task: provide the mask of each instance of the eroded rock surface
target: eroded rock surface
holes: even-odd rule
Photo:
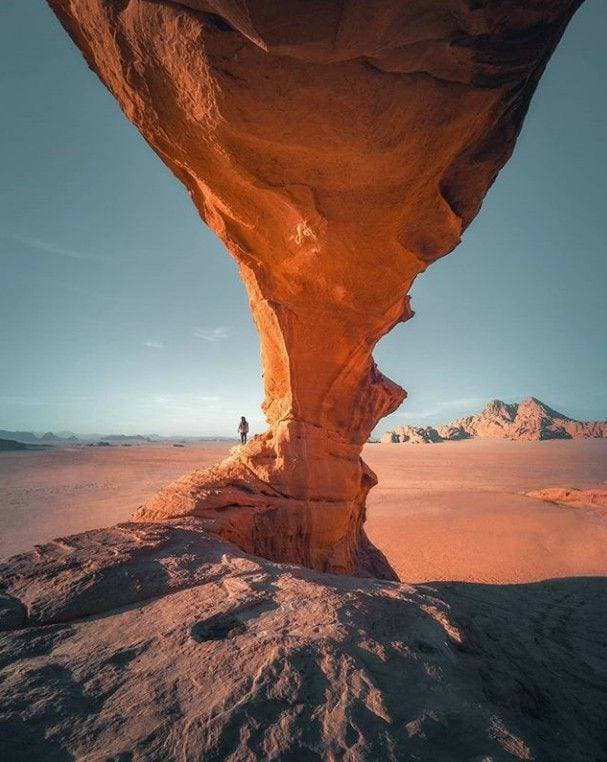
[[[600,508],[607,509],[607,483],[587,488],[563,487],[551,487],[533,491],[526,493],[530,497],[537,498],[549,502],[573,507],[586,508]]]
[[[396,324],[412,316],[407,294],[416,275],[456,246],[513,147],[532,94],[546,62],[580,0],[505,0],[495,3],[376,0],[298,0],[270,3],[258,0],[48,0],[85,57],[156,152],[186,186],[202,217],[219,235],[238,264],[260,335],[266,397],[263,406],[271,428],[221,465],[170,486],[139,511],[139,520],[159,520],[188,514],[207,517],[225,510],[232,515],[218,521],[224,534],[247,550],[338,572],[360,571],[370,558],[363,530],[365,497],[376,479],[360,459],[361,448],[379,419],[400,405],[406,393],[378,371],[371,354],[376,342]]]
[[[415,586],[323,574],[246,555],[234,546],[211,537],[195,519],[164,525],[127,524],[60,539],[12,559],[0,569],[0,611],[20,611],[0,634],[0,757],[9,760],[117,759],[252,760],[263,759],[584,760],[605,758],[607,587],[604,580],[582,579],[513,586],[442,584]]]

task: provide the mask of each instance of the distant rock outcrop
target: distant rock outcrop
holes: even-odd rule
[[[149,443],[156,440],[153,440],[150,436],[139,435],[110,434],[105,436],[104,439],[109,442],[115,442],[120,443],[124,442],[145,443]]]
[[[33,444],[40,443],[40,438],[32,432],[26,431],[0,430],[0,438],[7,440],[11,440],[26,444]]]
[[[15,440],[0,438],[0,451],[14,451],[29,450],[48,449],[51,445],[45,444],[47,445],[41,444],[37,445],[33,444],[29,444]]]
[[[533,440],[607,437],[607,421],[599,421],[583,422],[572,419],[554,410],[534,397],[529,397],[519,403],[508,404],[498,400],[494,400],[488,404],[480,414],[462,418],[452,422],[450,426],[473,437],[496,438],[516,440]]]
[[[400,427],[384,434],[381,439],[382,442],[405,442],[424,443],[463,439],[474,437],[532,441],[552,439],[593,438],[607,438],[607,421],[577,421],[557,412],[532,396],[519,403],[505,403],[497,399],[490,402],[479,414],[464,417],[435,428]],[[414,436],[406,439],[399,435],[402,430],[415,432]]]
[[[470,434],[465,429],[458,425],[450,424],[444,424],[446,425],[437,426],[436,430],[441,440],[461,440],[470,438]]]
[[[527,493],[529,497],[540,499],[548,502],[575,507],[595,507],[607,509],[607,483],[582,489],[571,487],[554,487],[531,491]]]
[[[407,442],[412,443],[428,443],[441,441],[441,438],[437,430],[432,427],[416,427],[404,425],[394,429],[393,431],[387,432],[381,437],[381,442],[403,443]]]
[[[14,440],[21,443],[34,445],[39,444],[45,445],[65,444],[78,442],[78,438],[71,432],[66,432],[58,434],[51,432],[47,432],[42,435],[38,435],[29,431],[22,431],[0,430],[0,438]]]

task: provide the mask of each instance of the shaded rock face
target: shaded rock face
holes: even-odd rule
[[[6,631],[0,634],[0,758],[8,760],[120,759],[247,760],[268,759],[377,760],[599,760],[607,755],[604,725],[607,701],[604,689],[607,658],[607,587],[605,580],[589,578],[510,586],[451,584],[412,586],[325,574],[252,557],[206,533],[198,520],[188,519],[166,525],[127,524],[56,540],[0,565],[0,618]]]
[[[461,440],[470,438],[470,434],[461,426],[455,424],[448,424],[436,427],[436,430],[441,440]]]
[[[378,371],[371,354],[376,342],[397,323],[412,316],[407,294],[416,275],[455,247],[512,148],[539,77],[579,0],[485,3],[379,0],[265,2],[261,0],[48,0],[85,57],[156,152],[187,187],[200,214],[224,242],[238,264],[260,335],[265,387],[264,410],[271,428],[218,467],[170,486],[139,511],[137,519],[154,520],[189,514],[207,517],[225,510],[217,528],[245,549],[338,572],[361,571],[365,496],[376,479],[360,458],[361,447],[380,418],[396,409],[406,394]]]

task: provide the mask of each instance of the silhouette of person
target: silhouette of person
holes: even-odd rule
[[[246,444],[249,431],[249,425],[245,417],[241,415],[241,419],[238,428],[238,432],[241,438],[241,444]]]

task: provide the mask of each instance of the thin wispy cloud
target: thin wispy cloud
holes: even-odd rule
[[[154,349],[160,349],[164,348],[164,343],[160,341],[152,340],[147,340],[143,342],[143,346]]]
[[[113,303],[124,303],[128,301],[125,297],[118,296],[114,294],[105,293],[95,289],[84,288],[73,283],[64,282],[54,278],[47,278],[48,282],[63,289],[72,293],[94,299],[98,299]]]
[[[222,326],[210,329],[198,328],[194,330],[194,336],[205,341],[213,343],[223,341],[229,337],[229,330],[225,327]]]
[[[33,407],[42,406],[70,405],[79,402],[92,401],[93,397],[76,395],[65,397],[50,397],[22,396],[0,395],[0,405]]]
[[[70,249],[36,238],[18,235],[15,235],[14,238],[21,243],[33,250],[60,256],[66,258],[82,261],[100,261],[97,257],[89,253]]]

